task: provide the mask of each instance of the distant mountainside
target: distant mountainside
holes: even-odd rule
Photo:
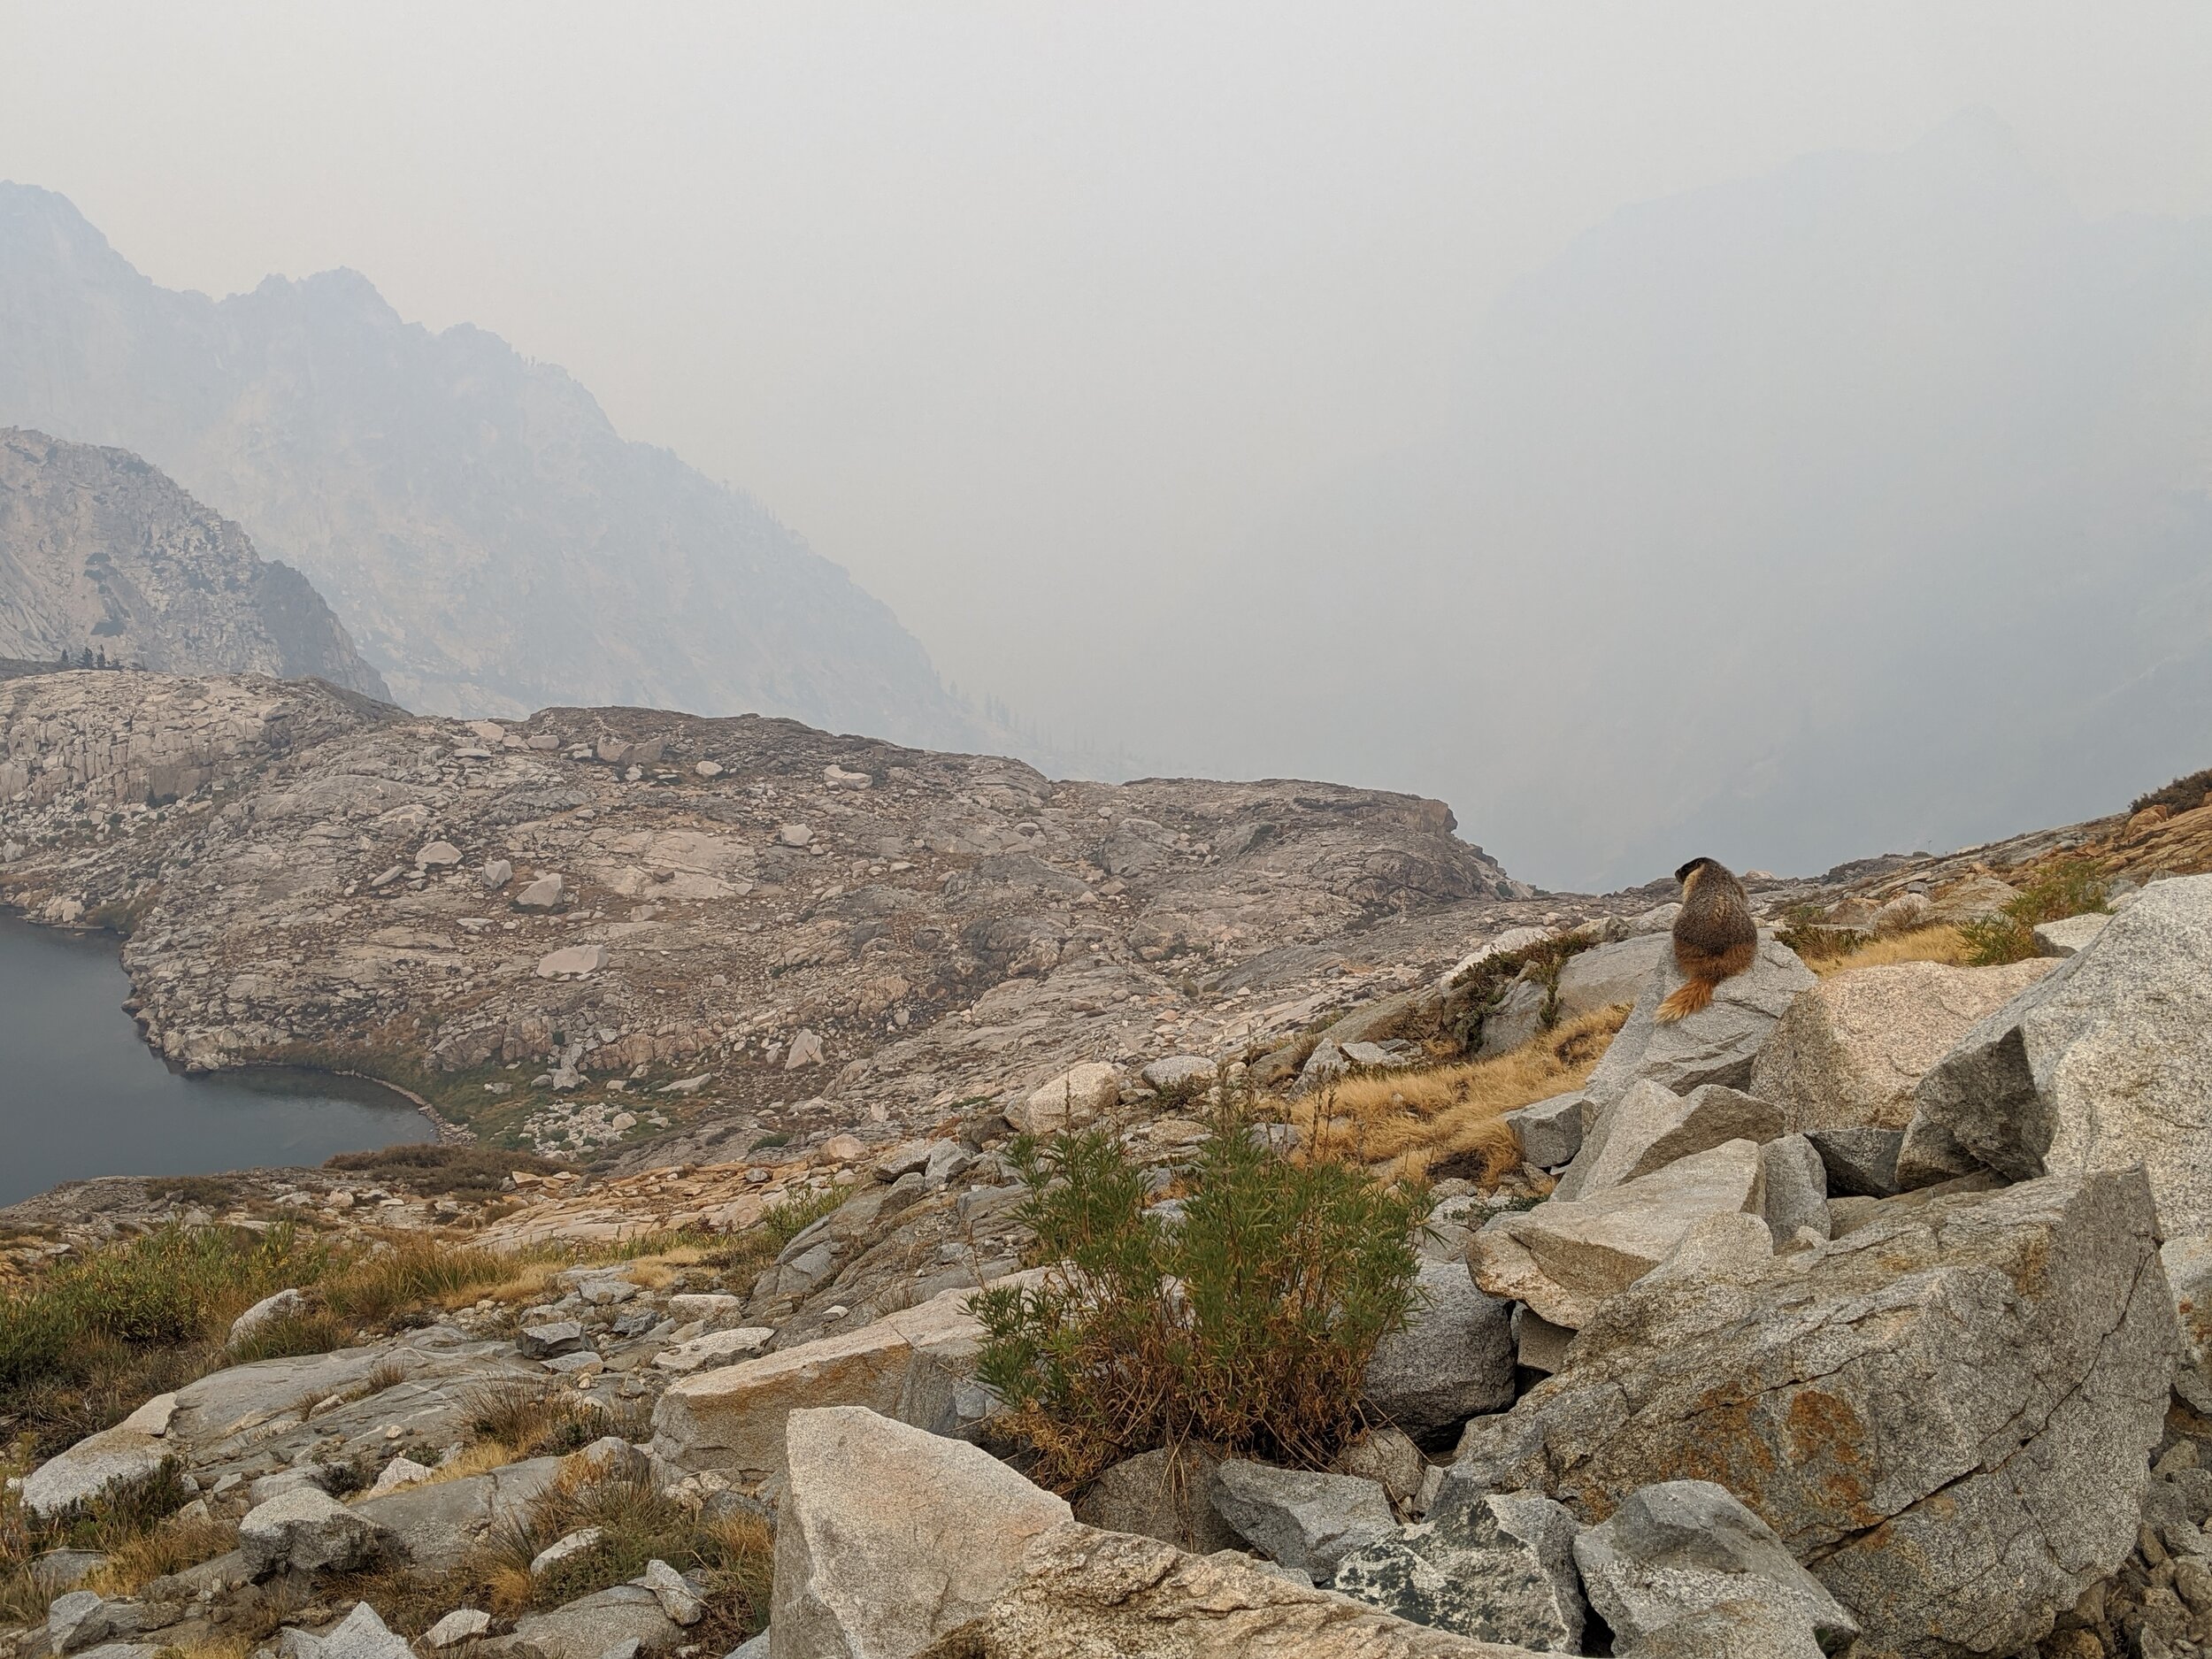
[[[62,656],[93,652],[120,664],[173,673],[249,672],[290,679],[311,676],[387,701],[391,695],[308,580],[286,565],[261,559],[242,528],[204,508],[155,467],[124,450],[61,442],[24,428],[0,428],[0,657],[52,665]]]
[[[755,710],[942,748],[979,747],[987,734],[944,690],[923,649],[889,611],[750,498],[714,483],[664,450],[620,440],[589,393],[558,368],[526,360],[494,335],[464,325],[436,334],[401,320],[364,277],[342,270],[296,281],[275,278],[224,300],[163,289],[135,271],[64,197],[33,187],[0,183],[0,419],[142,454],[314,582],[403,703],[430,711],[516,715],[553,703],[628,703],[720,713]]]
[[[2035,171],[1993,118],[1965,115],[1899,153],[1808,156],[1770,174],[1640,204],[1592,229],[1504,298],[1463,357],[1460,407],[1428,442],[1298,501],[1233,566],[1246,580],[1180,606],[1183,617],[1238,616],[1238,628],[1187,641],[1177,729],[1206,733],[1174,764],[1309,770],[1448,797],[1517,873],[1556,887],[1640,883],[1700,853],[1777,871],[1816,871],[1873,848],[1955,848],[2026,822],[2073,822],[2129,796],[2139,780],[2212,764],[2212,221],[2085,216]],[[1279,665],[1279,641],[1312,641]]]

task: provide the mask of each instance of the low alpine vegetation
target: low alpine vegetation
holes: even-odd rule
[[[1148,1206],[1148,1179],[1108,1130],[1015,1141],[1009,1156],[1031,1193],[1018,1212],[1038,1239],[1032,1261],[1048,1271],[1040,1286],[1002,1286],[979,1293],[972,1306],[987,1333],[976,1374],[1006,1400],[1010,1432],[1036,1453],[1035,1478],[1066,1492],[1125,1456],[1194,1439],[1280,1463],[1322,1467],[1359,1431],[1363,1375],[1377,1342],[1403,1325],[1414,1297],[1417,1237],[1432,1208],[1425,1185],[1387,1186],[1364,1171],[1333,1162],[1295,1163],[1275,1156],[1233,1095],[1217,1109],[1175,1213]]]
[[[1963,923],[1960,929],[1973,965],[1996,965],[2026,959],[2039,954],[2033,930],[2041,924],[2108,909],[2108,883],[2103,868],[2093,859],[2076,857],[2059,860],[2047,866],[1994,917]]]

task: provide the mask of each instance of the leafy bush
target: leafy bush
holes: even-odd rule
[[[1967,942],[1970,961],[1975,965],[1995,965],[2027,959],[2038,954],[2033,928],[2045,923],[2108,908],[2108,884],[2103,868],[2093,859],[2077,857],[2061,860],[2045,868],[2032,883],[2008,902],[1998,916],[1961,924],[1959,931]]]
[[[1543,1029],[1551,1030],[1559,1021],[1558,982],[1563,967],[1575,956],[1595,946],[1600,941],[1587,934],[1563,933],[1543,939],[1516,949],[1490,956],[1457,975],[1452,984],[1452,1005],[1461,1010],[1454,1033],[1463,1050],[1473,1048],[1482,1041],[1484,1022],[1515,983],[1525,978],[1543,990],[1544,1001],[1539,1019]]]
[[[1050,1270],[1041,1287],[1002,1286],[978,1293],[972,1306],[987,1331],[977,1376],[1008,1402],[1012,1430],[1039,1454],[1038,1478],[1067,1491],[1119,1458],[1191,1438],[1287,1463],[1320,1466],[1359,1431],[1363,1373],[1377,1342],[1405,1321],[1418,1263],[1414,1242],[1432,1208],[1425,1186],[1389,1188],[1363,1172],[1331,1162],[1302,1166],[1278,1158],[1247,1131],[1240,1102],[1222,1106],[1191,1175],[1179,1221],[1147,1210],[1147,1182],[1108,1131],[1016,1141],[1008,1156],[1031,1192],[1016,1214],[1038,1237],[1033,1260]]]

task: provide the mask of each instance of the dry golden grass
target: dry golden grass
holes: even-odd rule
[[[495,1284],[471,1292],[471,1300],[488,1300],[510,1306],[527,1305],[544,1300],[557,1273],[572,1264],[565,1258],[547,1257],[542,1259],[519,1260],[512,1274]]]
[[[110,1597],[134,1595],[148,1583],[227,1553],[237,1546],[237,1529],[234,1524],[217,1520],[173,1518],[122,1542],[108,1553],[105,1562],[81,1586]]]
[[[1504,1055],[1438,1068],[1353,1078],[1294,1103],[1292,1110],[1309,1156],[1338,1159],[1380,1168],[1391,1179],[1453,1174],[1490,1187],[1519,1163],[1517,1143],[1501,1115],[1582,1085],[1628,1017],[1624,1004],[1576,1018]]]
[[[414,1484],[419,1486],[426,1486],[489,1472],[520,1460],[521,1454],[503,1440],[488,1437],[471,1442],[461,1452],[435,1466],[428,1478]]]
[[[1949,965],[1966,965],[1970,960],[1970,946],[1958,929],[1947,924],[1878,938],[1850,952],[1831,956],[1807,957],[1806,965],[1816,975],[1824,978],[1854,969],[1919,962],[1932,962]]]
[[[246,1659],[257,1643],[249,1632],[241,1631],[228,1633],[211,1633],[198,1639],[178,1644],[164,1644],[160,1649],[162,1659]]]

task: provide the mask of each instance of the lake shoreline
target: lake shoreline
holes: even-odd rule
[[[0,1204],[12,1203],[69,1182],[110,1176],[160,1177],[225,1173],[242,1168],[317,1165],[330,1156],[413,1142],[463,1141],[466,1134],[415,1091],[357,1068],[332,1069],[280,1062],[190,1071],[173,1065],[149,1043],[131,1011],[137,990],[119,958],[116,931],[33,916],[12,906],[0,912],[0,1135],[11,1152],[0,1179]]]

